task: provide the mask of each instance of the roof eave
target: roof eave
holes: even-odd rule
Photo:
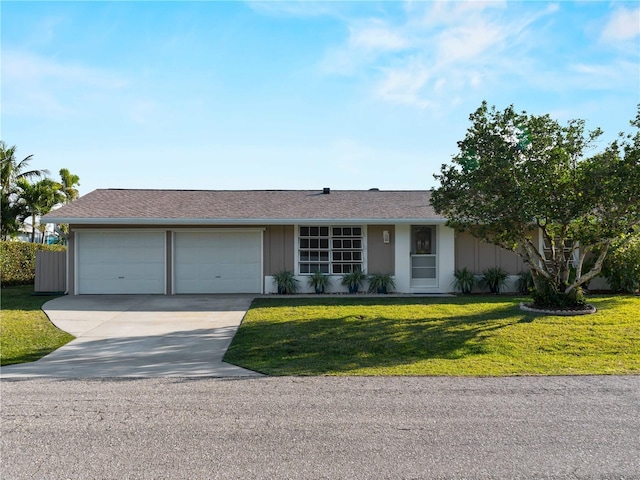
[[[176,218],[75,218],[47,216],[43,221],[50,223],[81,225],[166,225],[172,226],[191,225],[284,225],[320,223],[325,224],[342,223],[373,224],[400,223],[421,223],[428,222],[434,224],[446,224],[446,218],[430,218],[426,217],[420,218]]]

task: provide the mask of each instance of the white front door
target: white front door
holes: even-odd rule
[[[196,293],[262,293],[262,231],[235,231],[231,229],[222,231],[176,232],[174,238],[174,294]]]
[[[112,231],[80,231],[76,233],[76,248],[77,284],[76,293],[81,294],[165,294],[165,232],[133,231]]]

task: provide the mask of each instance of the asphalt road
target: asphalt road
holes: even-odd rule
[[[446,378],[322,378],[54,380],[3,380],[1,384],[1,479],[299,479],[559,478],[640,479],[640,376],[592,377]]]

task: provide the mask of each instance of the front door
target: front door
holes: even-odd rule
[[[432,287],[438,285],[438,269],[436,237],[437,226],[415,225],[411,229],[411,287]]]

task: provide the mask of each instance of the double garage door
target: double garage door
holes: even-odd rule
[[[260,293],[262,289],[262,231],[221,231],[175,232],[172,236],[172,247],[168,248],[167,235],[164,231],[81,231],[76,234],[76,294],[119,294]]]

